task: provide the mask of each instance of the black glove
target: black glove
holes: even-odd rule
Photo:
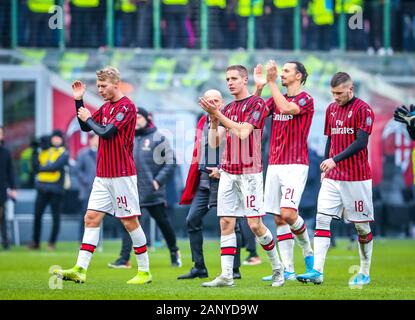
[[[395,121],[403,123],[409,126],[411,126],[415,124],[415,105],[411,104],[409,108],[404,105],[397,108],[396,109],[394,113],[394,119]]]

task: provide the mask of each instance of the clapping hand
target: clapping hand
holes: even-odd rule
[[[254,69],[254,79],[256,87],[261,89],[267,84],[267,80],[264,78],[263,73],[263,66],[260,64],[258,64]]]
[[[278,73],[278,68],[277,64],[274,60],[270,60],[266,65],[267,75],[267,82],[274,83],[277,81]]]
[[[219,105],[215,105],[214,103],[209,101],[203,97],[202,97],[200,98],[199,99],[199,104],[203,110],[204,110],[208,113],[213,117],[215,117],[216,112],[219,110]]]

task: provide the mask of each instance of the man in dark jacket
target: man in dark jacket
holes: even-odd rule
[[[33,243],[28,247],[32,249],[40,249],[41,227],[41,222],[44,211],[49,204],[51,205],[52,215],[52,228],[48,245],[48,250],[55,250],[55,245],[60,227],[60,208],[62,199],[64,192],[65,166],[68,164],[69,154],[64,145],[63,133],[59,130],[54,130],[51,136],[49,147],[44,146],[40,152],[35,149],[33,153],[33,167],[36,174],[35,186],[37,190],[37,194],[35,202],[35,212],[33,238]]]
[[[220,175],[218,168],[224,145],[219,148],[213,149],[208,145],[208,133],[210,125],[210,119],[208,115],[204,115],[200,117],[197,125],[193,157],[186,183],[186,186],[181,197],[180,204],[191,204],[186,220],[190,244],[194,265],[189,272],[178,277],[179,280],[199,278],[208,278],[208,271],[204,260],[203,247],[203,220],[211,208],[216,217],[218,191]],[[241,228],[239,218],[235,227],[235,231],[237,243],[237,250],[233,267],[233,279],[240,279],[241,275],[239,270],[240,264],[240,250],[242,242]],[[204,95],[207,100],[215,102],[223,102],[222,94],[216,90],[207,90]]]
[[[78,199],[80,200],[81,206],[80,210],[81,214],[80,225],[80,239],[82,242],[82,237],[84,233],[84,214],[87,210],[89,196],[92,190],[93,183],[96,176],[96,161],[99,142],[99,135],[93,134],[90,138],[89,142],[89,146],[82,149],[77,156],[76,165],[75,171],[79,182]]]
[[[166,137],[161,134],[154,125],[150,115],[144,108],[138,108],[134,147],[134,157],[136,165],[140,207],[142,211],[143,215],[148,214],[155,220],[165,239],[170,252],[171,265],[175,267],[181,267],[180,253],[176,243],[176,235],[165,209],[166,199],[166,195],[165,184],[170,175],[174,172],[176,165],[175,155]],[[132,247],[131,239],[127,232],[123,232],[122,243],[122,247],[119,258],[115,262],[107,264],[111,268],[130,268],[129,260]],[[151,238],[146,233],[146,239]]]
[[[0,127],[0,231],[2,238],[2,245],[5,250],[9,249],[10,244],[9,243],[7,227],[6,214],[5,205],[8,197],[15,199],[16,195],[14,175],[12,160],[10,153],[4,146],[4,138],[3,129],[4,128]]]

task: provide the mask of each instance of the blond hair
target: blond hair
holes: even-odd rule
[[[100,70],[96,71],[97,80],[100,81],[104,81],[108,80],[112,82],[113,83],[118,83],[120,80],[120,73],[118,69],[114,67],[110,66],[108,66]]]

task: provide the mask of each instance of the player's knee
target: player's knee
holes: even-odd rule
[[[330,230],[330,226],[332,219],[332,217],[330,216],[318,213],[316,217],[316,229],[326,230]]]
[[[89,211],[88,210],[84,217],[84,222],[86,227],[98,227],[100,224],[101,220],[101,216],[97,213]]]
[[[260,233],[262,229],[262,225],[260,220],[258,219],[250,218],[252,219],[247,219],[248,223],[249,226],[251,230],[254,234],[258,234]]]
[[[283,226],[287,224],[280,215],[274,215],[274,219],[277,226],[279,227]]]
[[[360,223],[356,223],[354,224],[357,231],[359,235],[366,235],[370,233],[371,231],[370,225],[369,222],[364,222]]]
[[[297,220],[298,216],[297,210],[289,208],[281,208],[281,218],[287,223],[291,225],[292,224]]]
[[[235,226],[235,221],[232,219],[222,217],[220,220],[221,233],[224,234],[228,234],[232,232],[234,230]]]
[[[131,232],[138,228],[140,225],[138,220],[136,217],[133,217],[129,218],[121,219],[122,222],[124,226],[128,232]]]

